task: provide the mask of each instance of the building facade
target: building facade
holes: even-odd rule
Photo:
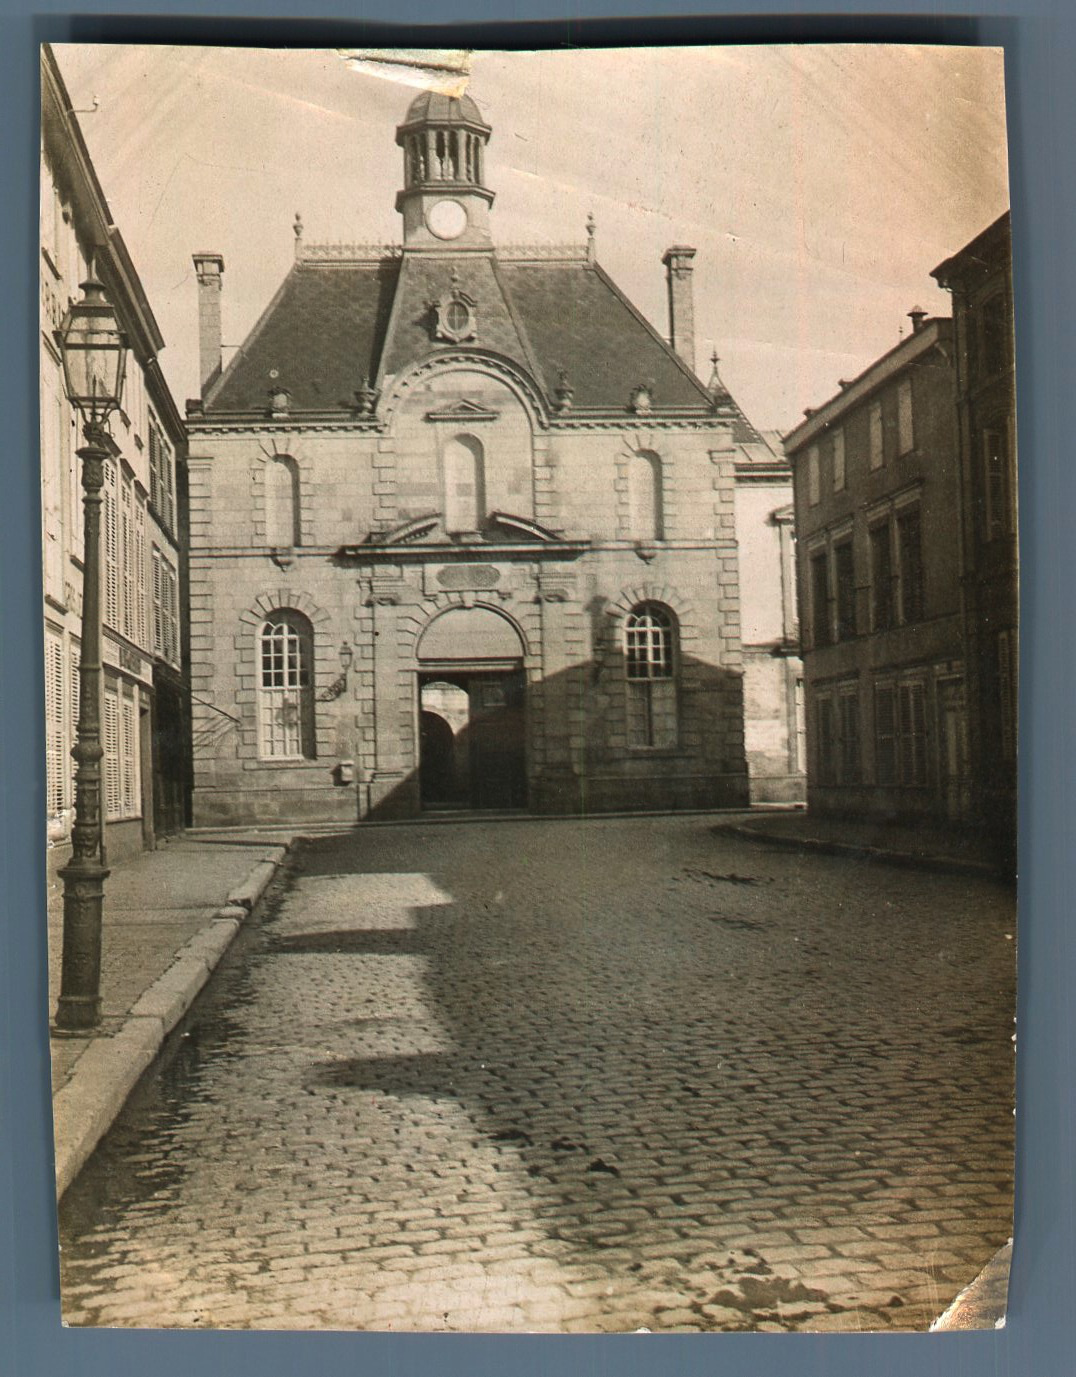
[[[744,668],[745,742],[752,803],[803,803],[806,799],[806,748],[805,695],[796,590],[795,539],[792,469],[781,448],[779,436],[762,433],[754,440],[745,437],[736,464],[736,526],[740,556],[741,614]]]
[[[1010,217],[1007,212],[962,249],[933,270],[932,276],[953,295],[957,408],[959,428],[961,511],[959,535],[962,552],[970,762],[975,786],[975,815],[1004,855],[1014,858],[1016,815],[1018,620],[1017,470],[1016,462],[1015,379]]]
[[[190,438],[192,684],[195,695],[195,816],[201,823],[412,816],[425,808],[522,808],[550,812],[740,805],[747,801],[736,501],[737,426],[751,431],[732,399],[695,377],[691,248],[674,247],[665,254],[672,342],[665,342],[598,264],[592,223],[584,246],[495,246],[484,156],[491,131],[472,100],[420,94],[395,135],[403,153],[402,245],[308,245],[296,220],[296,262],[249,338],[225,369],[221,367],[220,308],[224,263],[216,253],[198,253],[203,395],[187,407]]]
[[[960,508],[960,469],[954,397],[952,323],[914,310],[910,334],[787,435],[784,446],[793,470],[808,745],[808,805],[816,812],[885,819],[963,823],[971,816],[971,780],[968,750],[966,667],[963,646],[961,551],[954,530]]]
[[[189,689],[184,666],[184,426],[159,369],[160,332],[100,186],[53,55],[46,45],[42,50],[42,135],[40,195],[40,331],[42,516],[48,827],[51,868],[69,856],[74,795],[72,750],[78,713],[78,671],[83,578],[83,512],[80,465],[81,422],[65,395],[61,361],[54,335],[93,267],[116,311],[130,344],[123,407],[111,420],[112,453],[106,465],[102,512],[103,806],[106,846],[112,860],[186,825],[190,792]]]

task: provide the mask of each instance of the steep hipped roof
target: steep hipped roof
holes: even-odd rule
[[[263,413],[271,386],[288,388],[292,412],[354,410],[356,390],[364,381],[397,375],[425,358],[455,346],[433,338],[431,303],[459,290],[473,301],[478,328],[474,346],[509,358],[532,376],[552,406],[562,370],[573,393],[573,410],[626,411],[633,387],[645,382],[651,389],[654,414],[670,409],[712,412],[710,393],[598,266],[584,258],[544,261],[461,254],[447,258],[405,253],[402,258],[343,262],[298,260],[248,339],[204,399],[207,413]],[[727,393],[721,397],[717,412],[731,421],[741,442],[759,438]]]
[[[355,392],[365,378],[374,378],[394,295],[399,263],[389,260],[382,263],[307,266],[297,263],[244,344],[205,398],[207,412],[264,412],[272,383],[289,389],[292,409],[317,411],[350,410],[355,407]]]

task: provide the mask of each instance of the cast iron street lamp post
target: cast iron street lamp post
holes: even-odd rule
[[[81,627],[79,720],[72,754],[76,763],[72,860],[59,872],[64,884],[61,985],[55,1020],[57,1029],[68,1031],[91,1029],[99,1022],[102,909],[104,882],[110,872],[101,861],[102,760],[100,695],[101,677],[100,532],[104,465],[109,452],[105,420],[122,399],[127,342],[91,268],[90,278],[82,284],[83,298],[70,307],[56,336],[62,355],[66,395],[81,414],[86,445],[78,451],[84,497],[84,576]]]

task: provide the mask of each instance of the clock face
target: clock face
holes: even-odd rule
[[[436,237],[445,240],[455,239],[466,229],[468,221],[466,210],[460,202],[450,199],[443,199],[433,204],[426,213],[426,222],[429,229]]]

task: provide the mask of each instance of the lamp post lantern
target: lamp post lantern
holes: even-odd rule
[[[92,268],[81,299],[70,306],[56,337],[62,358],[66,396],[81,414],[85,444],[79,451],[84,508],[84,581],[81,619],[80,696],[76,740],[72,752],[75,762],[75,806],[71,859],[59,872],[64,884],[61,984],[55,1019],[57,1030],[72,1031],[91,1029],[99,1022],[103,884],[109,873],[101,859],[102,759],[100,695],[102,663],[100,527],[104,468],[110,449],[105,423],[111,411],[121,404],[128,342]]]

